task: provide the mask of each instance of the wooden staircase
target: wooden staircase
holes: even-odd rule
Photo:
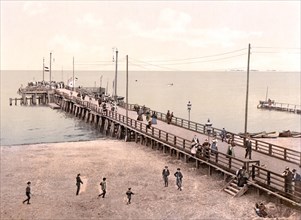
[[[243,187],[238,187],[237,184],[237,179],[235,178],[233,178],[221,189],[234,197],[239,197],[243,195],[248,189],[248,187],[246,183]]]

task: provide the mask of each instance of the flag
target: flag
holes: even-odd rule
[[[44,69],[45,72],[49,72],[49,68],[45,66]]]
[[[73,83],[73,78],[72,76],[69,80],[68,78],[67,85],[70,87],[75,87],[75,82],[79,79],[76,77],[74,77],[74,86]]]

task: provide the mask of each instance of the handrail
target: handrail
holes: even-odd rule
[[[252,145],[252,150],[256,151],[260,153],[286,161],[292,163],[299,165],[301,168],[301,152],[283,147],[278,145],[273,144],[263,141],[255,139],[251,139]],[[174,116],[172,119],[171,124],[181,127],[185,128],[192,131],[207,135],[206,132],[206,125],[180,118]],[[244,138],[237,134],[227,131],[235,142],[237,146],[244,147]],[[157,119],[159,120],[166,121],[166,114],[152,110],[149,110],[151,116],[153,112],[157,112]],[[222,129],[212,127],[211,134],[215,134],[220,140],[220,136]],[[129,109],[134,111],[134,105],[129,103]],[[120,106],[125,108],[125,103]],[[148,109],[150,108],[145,107]]]
[[[292,181],[291,179],[286,181],[284,176],[280,174],[267,169],[259,166],[257,165],[252,165],[252,174],[251,176],[253,181],[256,181],[256,183],[282,195],[284,195],[291,199],[295,201],[301,201],[301,188],[298,184],[294,186]]]

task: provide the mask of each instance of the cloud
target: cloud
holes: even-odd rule
[[[171,9],[164,9],[160,12],[160,16],[158,18],[158,23],[157,27],[146,29],[147,25],[143,24],[138,21],[133,21],[128,19],[121,22],[119,26],[120,28],[127,29],[123,32],[128,32],[130,37],[140,37],[149,40],[164,42],[171,42],[184,44],[191,47],[200,47],[202,48],[215,46],[218,47],[231,47],[241,43],[241,41],[251,38],[258,38],[262,36],[262,32],[250,31],[246,31],[231,29],[227,27],[207,28],[193,27],[189,25],[192,21],[191,16],[183,12],[176,11]]]
[[[40,2],[25,2],[23,6],[23,10],[26,14],[30,16],[34,16],[38,15],[43,14],[47,11],[45,6]]]
[[[92,14],[89,13],[82,16],[82,17],[77,20],[77,23],[81,25],[87,26],[91,28],[98,28],[102,26],[103,25],[103,21],[102,19],[98,19]]]
[[[63,34],[58,34],[54,36],[50,43],[51,47],[54,48],[58,48],[56,47],[63,48],[64,51],[73,54],[79,52],[83,49],[84,45],[81,44],[78,40],[70,38],[67,36]]]
[[[162,22],[167,25],[169,30],[173,32],[185,32],[185,31],[187,27],[190,23],[192,19],[191,16],[183,12],[178,12],[172,9],[168,8],[164,9],[160,12],[159,21]]]

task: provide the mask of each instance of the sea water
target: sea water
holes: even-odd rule
[[[191,102],[190,120],[204,125],[209,118],[215,128],[225,128],[229,131],[238,133],[244,131],[245,121],[245,115],[247,79],[246,72],[214,72],[182,71],[178,72],[170,71],[129,71],[129,103],[144,105],[154,110],[165,113],[169,110],[177,117],[188,119],[189,115],[186,103]],[[1,145],[7,145],[73,141],[90,140],[104,137],[90,125],[77,118],[60,110],[54,110],[46,106],[24,106],[16,105],[9,106],[9,98],[19,97],[17,91],[21,84],[25,87],[29,81],[39,81],[43,79],[42,71],[1,71]],[[300,105],[300,72],[277,72],[250,72],[247,130],[250,132],[291,130],[301,132],[300,115],[289,113],[257,109],[258,101],[269,98],[278,102]],[[108,93],[113,94],[113,82],[115,75],[114,71],[75,71],[76,86],[92,87],[101,86],[107,89]],[[117,79],[117,94],[124,97],[126,93],[126,75],[125,71],[119,71]],[[72,75],[72,71],[52,71],[52,80],[66,82]],[[45,73],[44,77],[45,81],[49,81],[49,73]]]

